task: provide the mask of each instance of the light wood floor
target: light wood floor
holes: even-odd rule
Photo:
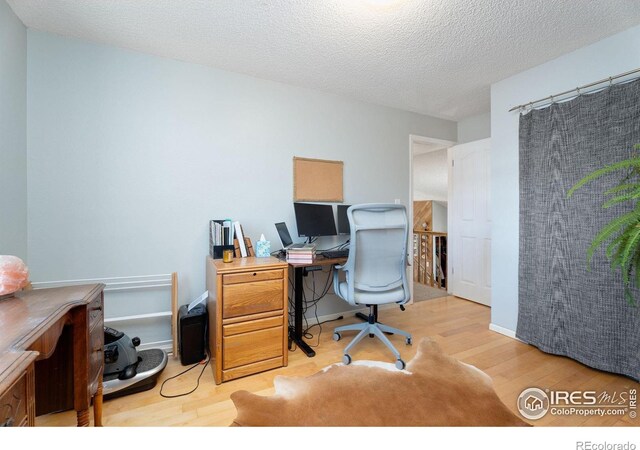
[[[545,354],[535,348],[489,330],[490,308],[452,296],[411,305],[403,313],[397,308],[380,310],[381,321],[411,332],[416,343],[424,336],[429,336],[438,342],[446,353],[477,367],[492,377],[497,392],[502,401],[517,414],[516,401],[522,390],[529,387],[536,387],[570,391],[579,389],[611,392],[638,388],[638,383],[628,378],[591,369],[568,358]],[[340,361],[343,349],[350,337],[335,343],[331,338],[333,327],[356,321],[356,318],[324,324],[316,357],[308,358],[299,349],[290,353],[288,367],[270,371],[219,385],[214,384],[211,368],[207,367],[197,391],[186,397],[167,399],[160,397],[159,392],[161,381],[185,369],[175,360],[171,359],[157,386],[152,390],[104,402],[104,426],[229,426],[237,412],[229,397],[235,390],[247,390],[262,395],[273,395],[272,380],[276,375],[307,376],[326,366]],[[628,417],[594,417],[588,418],[576,416],[555,417],[548,414],[543,419],[531,423],[538,426],[639,426],[640,422]],[[369,359],[393,362],[392,354],[376,339],[365,339],[353,350],[353,359]],[[194,387],[200,369],[196,368],[166,385],[164,394],[175,394],[187,391]],[[36,424],[42,426],[75,426],[75,412],[66,412],[36,418]],[[398,336],[390,337],[407,362],[414,356],[417,346],[405,346],[402,339]],[[310,344],[317,343],[315,337]]]

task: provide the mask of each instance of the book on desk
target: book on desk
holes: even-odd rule
[[[289,263],[300,264],[311,263],[315,261],[316,255],[316,243],[311,243],[309,244],[305,244],[301,246],[295,247],[291,247],[286,249],[286,261]]]

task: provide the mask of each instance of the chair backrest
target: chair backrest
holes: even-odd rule
[[[345,266],[348,273],[348,284],[352,283],[355,289],[372,292],[379,292],[391,290],[401,287],[405,290],[405,301],[409,300],[410,296],[406,270],[407,264],[408,224],[406,209],[403,205],[393,204],[363,204],[350,206],[347,211],[350,227],[350,249],[349,258]]]

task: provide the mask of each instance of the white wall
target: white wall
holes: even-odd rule
[[[208,247],[208,221],[213,218],[231,218],[243,224],[246,234],[255,241],[263,232],[276,249],[280,246],[273,223],[285,220],[297,237],[292,204],[292,156],[344,160],[344,203],[409,201],[409,135],[415,133],[454,141],[457,132],[455,122],[368,104],[317,91],[309,90],[210,68],[29,30],[28,43],[29,261],[36,281],[102,277],[129,276],[178,271],[180,280],[180,303],[185,303],[205,290],[204,265]],[[319,314],[345,310],[347,304],[333,297],[319,303]]]
[[[468,117],[459,121],[457,124],[457,143],[460,144],[491,137],[491,116],[490,111],[479,115]]]
[[[27,259],[27,167],[26,120],[27,30],[4,0],[0,0],[0,254],[15,255],[25,260]]]
[[[518,265],[513,263],[518,260],[519,232],[519,197],[518,112],[507,112],[511,107],[541,98],[640,67],[640,26],[625,31],[494,84],[491,90],[491,121],[492,139],[491,174],[492,215],[493,219],[492,240],[492,324],[512,331],[516,329],[518,306]]]
[[[441,150],[431,151],[413,156],[413,200],[436,200],[446,202],[448,198],[448,180],[447,157],[447,148]],[[414,143],[414,151],[422,146],[422,144]]]

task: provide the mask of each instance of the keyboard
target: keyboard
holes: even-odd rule
[[[329,259],[339,258],[343,258],[348,257],[349,253],[349,249],[344,249],[346,250],[339,250],[323,251],[322,254],[325,258],[331,258]]]

